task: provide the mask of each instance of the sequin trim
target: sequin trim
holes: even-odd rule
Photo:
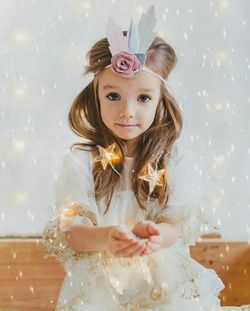
[[[44,258],[51,256],[55,257],[63,267],[68,259],[72,258],[76,260],[80,260],[84,258],[90,258],[94,255],[96,255],[96,252],[77,252],[72,250],[68,245],[63,232],[60,229],[59,218],[55,218],[54,220],[50,220],[45,227],[43,231],[42,238],[42,247]],[[95,214],[83,208],[76,204],[72,206],[72,210],[70,210],[71,216],[76,215],[81,215],[88,219],[89,224],[96,225],[97,223]]]

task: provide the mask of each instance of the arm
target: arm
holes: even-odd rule
[[[140,255],[144,252],[146,248],[145,243],[141,243],[136,239],[132,238],[128,236],[129,230],[121,226],[105,226],[101,227],[95,226],[81,225],[70,231],[66,231],[64,234],[70,248],[75,251],[87,252],[92,251],[99,251],[106,247],[117,257],[130,257]]]
[[[95,226],[81,225],[71,230],[73,231],[66,231],[64,234],[68,244],[71,249],[75,251],[85,252],[92,251],[97,251],[102,249],[106,247],[108,242],[108,238],[111,230],[112,230],[113,226]]]

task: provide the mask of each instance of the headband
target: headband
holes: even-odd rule
[[[121,29],[110,16],[107,25],[107,38],[109,45],[109,49],[112,55],[111,64],[103,68],[110,68],[113,72],[121,75],[127,78],[135,77],[139,71],[143,71],[152,74],[165,83],[166,82],[164,78],[146,66],[145,67],[146,53],[153,41],[155,37],[154,29],[156,24],[155,10],[153,4],[144,15],[143,13],[139,21],[138,26],[136,26],[132,18],[131,19],[128,35],[125,37]]]

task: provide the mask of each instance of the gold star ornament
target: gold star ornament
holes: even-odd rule
[[[101,162],[101,164],[104,170],[105,170],[108,164],[110,164],[113,170],[117,173],[118,173],[115,169],[113,165],[113,164],[115,161],[120,159],[120,157],[116,154],[115,154],[114,150],[116,146],[114,142],[113,144],[107,147],[108,148],[103,148],[102,146],[98,145],[99,155],[96,156],[94,160],[96,161],[94,162]]]
[[[151,194],[157,185],[160,186],[162,186],[163,185],[162,180],[163,174],[164,174],[166,170],[165,169],[159,170],[154,170],[150,163],[148,165],[148,174],[146,175],[139,176],[139,178],[148,182],[149,182],[149,188],[150,192],[149,196]]]

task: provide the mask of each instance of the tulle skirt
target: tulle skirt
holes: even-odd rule
[[[188,251],[174,252],[169,249],[163,249],[151,255],[142,257],[124,258],[116,258],[106,251],[96,253],[88,257],[77,260],[69,259],[65,265],[66,275],[61,288],[55,311],[140,311],[144,310],[169,311],[221,311],[219,293],[225,286],[214,270],[206,268],[193,259],[190,255]]]

